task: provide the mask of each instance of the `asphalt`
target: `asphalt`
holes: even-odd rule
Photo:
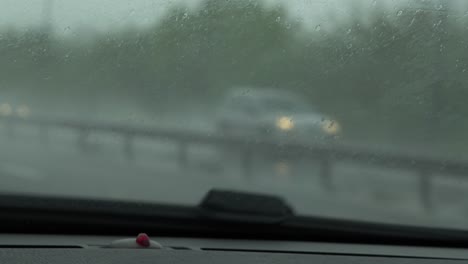
[[[349,163],[334,164],[330,190],[323,187],[319,173],[318,163],[307,159],[273,160],[258,154],[252,162],[252,174],[247,178],[240,166],[242,155],[234,150],[227,157],[215,146],[189,145],[187,166],[180,167],[177,144],[167,139],[156,140],[136,139],[134,143],[134,157],[130,159],[124,155],[123,140],[119,135],[107,134],[90,134],[86,144],[78,144],[77,132],[65,129],[49,131],[48,137],[42,136],[37,128],[26,126],[16,127],[12,134],[2,125],[0,129],[0,191],[5,192],[100,199],[111,199],[196,205],[207,191],[213,188],[219,188],[276,194],[285,198],[298,213],[341,218],[434,226],[468,228],[468,213],[466,204],[468,181],[441,175],[435,178],[432,199],[433,205],[430,210],[422,206],[419,188],[419,178],[411,172],[386,169]]]

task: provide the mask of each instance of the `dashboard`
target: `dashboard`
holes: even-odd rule
[[[221,263],[225,264],[236,263],[266,263],[270,264],[307,263],[319,263],[323,264],[340,263],[360,264],[391,263],[468,263],[468,250],[461,248],[449,248],[355,244],[283,241],[241,240],[168,237],[160,237],[152,236],[151,239],[161,244],[162,249],[147,249],[107,248],[111,243],[124,237],[106,236],[50,235],[3,234],[0,237],[0,263],[7,263],[107,263],[170,263],[174,264],[191,263]]]

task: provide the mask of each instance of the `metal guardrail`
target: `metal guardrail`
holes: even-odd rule
[[[306,144],[299,142],[290,142],[282,144],[272,140],[254,141],[250,139],[241,137],[227,137],[220,135],[209,135],[205,133],[190,131],[147,127],[145,128],[119,124],[72,120],[57,120],[41,118],[25,119],[14,117],[2,117],[1,121],[5,122],[8,135],[13,136],[15,125],[20,124],[33,125],[39,127],[39,135],[44,142],[49,142],[49,130],[55,128],[67,128],[77,132],[77,142],[78,146],[85,145],[89,134],[93,132],[104,132],[122,135],[122,150],[127,159],[131,160],[135,158],[134,143],[134,138],[146,138],[170,140],[178,145],[178,162],[180,167],[187,168],[189,159],[188,154],[188,148],[190,144],[201,144],[227,147],[229,149],[241,151],[242,169],[245,177],[252,177],[253,153],[270,153],[276,151],[282,151],[286,153],[297,153],[301,156],[319,161],[320,165],[320,176],[322,188],[333,192],[333,163],[343,161],[349,161],[367,166],[376,166],[413,171],[419,179],[419,194],[422,206],[429,211],[433,209],[433,178],[438,174],[454,176],[468,176],[468,162],[445,159],[439,159],[417,155],[411,155],[403,153],[391,153],[334,144]]]

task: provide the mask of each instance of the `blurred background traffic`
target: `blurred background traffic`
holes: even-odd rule
[[[10,110],[25,104],[39,114],[46,111],[59,115],[76,114],[88,116],[107,115],[123,119],[139,119],[138,115],[132,116],[132,111],[143,112],[155,120],[168,113],[197,111],[209,116],[210,111],[233,86],[245,85],[292,91],[318,110],[334,117],[346,127],[346,138],[373,143],[386,142],[454,155],[464,155],[467,126],[463,118],[466,112],[467,56],[465,50],[468,44],[466,1],[409,1],[363,1],[285,2],[240,0],[236,1],[208,1],[196,3],[157,1],[142,7],[160,10],[160,15],[132,18],[142,15],[136,11],[140,4],[129,4],[126,16],[120,15],[121,22],[104,30],[86,21],[93,6],[91,1],[84,9],[65,9],[70,13],[58,14],[68,4],[57,1],[34,1],[34,17],[26,27],[13,19],[3,22],[0,31],[2,113],[8,114]],[[57,19],[65,16],[80,17],[78,22],[68,25]],[[14,3],[6,1],[4,11],[16,8]],[[142,25],[133,22],[145,20],[149,21]],[[31,112],[23,106],[21,112]]]

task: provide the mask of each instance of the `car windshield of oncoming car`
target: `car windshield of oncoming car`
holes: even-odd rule
[[[268,98],[268,97],[259,101],[259,105],[266,111],[271,112],[279,112],[294,113],[311,111],[311,108],[305,103],[297,98],[290,98],[272,97]]]
[[[6,193],[196,205],[209,189],[215,188],[272,194],[283,197],[298,214],[380,222],[468,229],[468,121],[468,0],[192,0],[0,0],[0,193]]]

